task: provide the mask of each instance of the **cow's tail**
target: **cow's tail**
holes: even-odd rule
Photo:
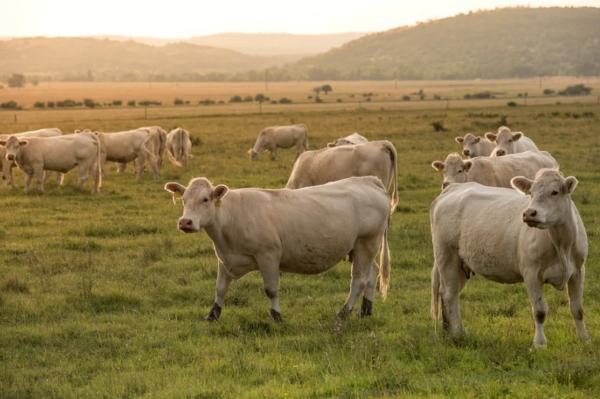
[[[96,166],[94,172],[96,176],[94,176],[95,181],[97,181],[97,186],[96,190],[99,190],[102,186],[102,177],[103,173],[102,169],[103,157],[103,150],[101,133],[93,132],[92,136],[96,143],[97,148],[96,157]]]
[[[179,128],[178,129],[173,136],[172,144],[171,149],[166,151],[170,160],[175,166],[180,167],[184,166],[180,161],[184,156],[184,133],[183,129]],[[170,153],[172,149],[174,153]]]
[[[431,281],[431,316],[433,320],[434,329],[437,329],[437,323],[439,319],[440,299],[440,278],[439,271],[435,263],[432,270]]]
[[[397,206],[399,201],[398,190],[397,178],[398,170],[397,164],[398,160],[397,152],[394,146],[391,142],[386,140],[385,142],[385,148],[388,152],[390,157],[391,163],[390,168],[391,180],[388,188],[387,186],[388,191],[391,190],[391,212],[393,213]]]
[[[388,218],[382,240],[379,267],[380,267],[379,276],[379,282],[380,292],[383,298],[385,299],[387,295],[389,287],[390,279],[391,259],[388,240],[388,234],[391,220],[391,216]]]

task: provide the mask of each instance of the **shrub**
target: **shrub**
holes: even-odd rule
[[[434,94],[433,99],[436,100],[441,100],[441,96],[437,94]]]
[[[83,102],[84,106],[88,108],[94,108],[96,105],[95,101],[92,99],[87,98],[83,100]]]
[[[315,100],[316,103],[322,103],[323,101],[320,97],[316,97]]]
[[[403,101],[411,101],[411,97],[408,95],[404,95],[402,98]]]
[[[322,86],[321,85],[321,89],[325,94],[326,95],[333,90],[332,86],[330,84],[326,84]]]
[[[113,100],[112,103],[113,106],[122,106],[123,103],[122,100]]]
[[[260,102],[266,101],[270,101],[270,98],[261,93],[258,93],[254,98],[255,101]]]
[[[286,97],[284,97],[279,100],[280,105],[281,104],[291,104],[292,102],[292,100]]]
[[[588,95],[591,93],[592,89],[591,87],[586,86],[583,84],[579,84],[575,85],[569,86],[567,88],[563,90],[558,92],[559,95],[567,96],[571,96]]]
[[[184,104],[184,100],[183,100],[179,98],[175,98],[174,101],[174,105],[182,105]]]
[[[507,101],[507,106],[512,107],[516,107],[517,105],[517,103],[513,101],[509,101],[508,103]]]
[[[135,100],[131,100],[127,102],[127,106],[134,107],[136,106],[136,102]]]
[[[54,101],[48,101],[47,103],[47,107],[50,108],[55,108],[56,105]]]
[[[544,89],[543,94],[546,95],[552,95],[556,93],[555,90],[549,89]]]
[[[214,100],[210,99],[199,100],[199,105],[205,105],[203,106],[214,105],[216,102]]]
[[[252,102],[254,100],[252,96],[248,95],[244,97],[243,100],[245,102]]]
[[[344,101],[340,98],[338,98],[337,97],[336,102],[341,103]]]
[[[495,97],[491,92],[487,91],[482,91],[484,92],[480,92],[471,94],[467,94],[463,97],[466,99],[486,99],[495,98]]]
[[[71,99],[67,99],[65,100],[56,102],[57,107],[75,107],[79,104],[79,105],[82,103],[75,102],[77,101]]]
[[[162,105],[162,102],[153,100],[144,100],[137,103],[139,104],[139,105],[147,107],[148,106],[154,106],[152,105],[158,106]]]
[[[241,103],[243,100],[241,96],[237,95],[231,97],[229,101],[231,103]]]
[[[17,102],[12,100],[0,104],[0,108],[7,109],[20,109],[20,108]]]
[[[46,104],[46,103],[42,101],[38,101],[34,103],[34,107],[37,108],[45,108]]]
[[[449,130],[444,125],[442,121],[436,121],[431,124],[435,132],[444,132]]]

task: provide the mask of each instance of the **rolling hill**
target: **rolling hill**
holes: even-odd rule
[[[320,55],[304,59],[289,68],[292,74],[308,79],[450,79],[499,78],[556,75],[600,75],[600,8],[505,8],[491,11],[476,12],[368,35]]]

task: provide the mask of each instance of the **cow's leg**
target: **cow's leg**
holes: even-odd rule
[[[546,338],[544,332],[544,323],[548,310],[547,304],[544,302],[543,295],[543,282],[538,278],[537,273],[530,273],[524,277],[527,292],[532,308],[535,325],[535,333],[533,343],[534,348],[546,348]]]
[[[141,179],[143,172],[144,174],[145,164],[145,155],[141,152],[136,159],[136,176],[138,180]]]
[[[118,164],[117,169],[118,173],[122,174],[123,173],[125,172],[127,165],[127,163],[126,162],[122,162]]]
[[[58,186],[63,186],[64,178],[64,174],[59,172],[57,172],[56,175],[56,182]]]
[[[79,173],[79,177],[78,186],[80,189],[84,189],[87,181],[88,176],[89,166],[85,164],[80,164],[78,169]]]
[[[350,292],[345,303],[342,308],[338,313],[338,317],[345,318],[350,314],[359,296],[364,293],[368,285],[371,268],[380,243],[374,239],[361,239],[356,242],[352,252],[353,256],[351,285],[350,286]]]
[[[571,313],[574,319],[577,333],[580,339],[584,341],[589,341],[590,338],[585,325],[583,307],[583,288],[585,273],[585,268],[583,265],[578,273],[572,275],[568,282],[568,291]]]
[[[266,296],[271,300],[271,307],[270,312],[275,322],[283,322],[280,309],[278,293],[279,285],[279,271],[280,253],[270,253],[268,252],[256,257],[256,260],[263,279],[264,287]]]
[[[33,175],[28,173],[25,174],[24,188],[24,192],[27,193],[29,190],[29,186],[30,186]]]
[[[466,281],[466,276],[461,266],[461,261],[455,249],[449,248],[442,250],[435,251],[435,260],[440,280],[440,293],[442,304],[442,315],[444,331],[452,335],[464,335],[464,329],[460,312],[460,293]]]
[[[153,175],[155,180],[158,180],[160,177],[160,159],[150,159],[151,166],[153,170]]]
[[[367,286],[364,293],[360,316],[363,317],[372,315],[373,300],[376,288],[378,275],[379,273],[379,268],[377,263],[373,260],[371,267],[368,278]]]
[[[34,170],[34,175],[38,183],[38,188],[40,192],[44,192],[44,186],[45,172],[42,167],[35,167]]]
[[[208,321],[215,321],[219,319],[224,301],[225,295],[232,280],[232,278],[225,269],[223,264],[219,261],[218,270],[216,285],[216,290],[214,303],[212,308],[209,313],[205,318]]]
[[[277,147],[272,147],[270,150],[270,158],[273,162],[274,161],[277,159]]]

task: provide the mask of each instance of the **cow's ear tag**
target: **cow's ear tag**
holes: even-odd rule
[[[217,207],[217,208],[221,206],[221,198],[218,198],[215,202],[215,207]]]

